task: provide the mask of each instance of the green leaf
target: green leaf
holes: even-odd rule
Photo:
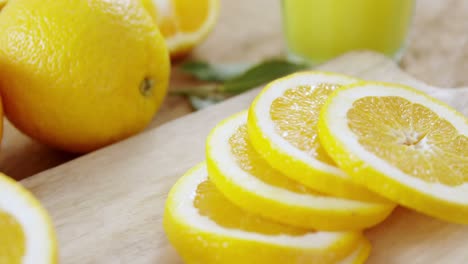
[[[193,76],[200,80],[204,81],[223,82],[229,79],[231,79],[245,72],[251,65],[247,64],[210,64],[206,62],[196,61],[190,61],[181,65],[180,69],[184,72]]]
[[[224,83],[221,89],[224,92],[237,94],[246,91],[284,76],[305,69],[309,66],[305,64],[298,64],[290,62],[286,60],[276,59],[272,59],[260,63],[254,66],[242,74],[238,76],[228,80]]]
[[[192,106],[195,110],[199,110],[223,100],[233,95],[238,94],[267,83],[284,76],[302,70],[307,69],[309,66],[305,64],[298,64],[282,59],[271,59],[252,66],[248,70],[246,64],[242,65],[238,64],[232,65],[216,65],[203,62],[189,62],[182,65],[182,70],[202,80],[216,82],[200,85],[195,87],[174,89],[170,93],[173,95],[180,95],[187,96]]]
[[[169,91],[170,95],[192,96],[205,97],[213,97],[217,96],[222,93],[221,92],[220,85],[218,84],[209,84],[205,85],[200,85],[188,88],[178,88]]]

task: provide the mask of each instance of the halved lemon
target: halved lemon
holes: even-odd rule
[[[181,56],[190,51],[193,47],[204,39],[213,28],[217,20],[219,13],[219,0],[144,0],[154,2],[155,10],[148,8],[155,18],[161,32],[165,38],[171,57]]]
[[[22,186],[6,176],[0,173],[0,263],[17,264],[44,264],[57,263],[57,245],[55,235],[51,221],[46,212],[35,198],[26,190]]]
[[[247,110],[227,119],[216,126],[209,135],[206,143],[208,175],[210,179],[227,199],[238,206],[250,212],[278,222],[304,228],[323,230],[359,230],[373,226],[385,219],[391,212],[395,206],[393,203],[367,202],[333,197],[320,194],[290,179],[271,167],[253,148],[247,133]]]
[[[343,75],[321,72],[301,72],[281,78],[267,85],[254,101],[250,108],[248,120],[248,132],[253,146],[265,159],[270,165],[287,176],[309,187],[321,192],[341,197],[374,201],[382,199],[365,188],[354,183],[348,175],[336,166],[332,159],[325,152],[320,144],[317,133],[317,124],[319,116],[319,111],[329,94],[340,86],[357,82],[357,79]]]
[[[164,217],[164,227],[169,240],[184,260],[188,263],[201,263],[205,264],[226,263],[242,263],[247,264],[274,263],[339,263],[348,256],[352,258],[345,263],[357,263],[368,255],[369,247],[364,237],[358,232],[317,232],[288,226],[268,221],[262,218],[244,211],[228,201],[208,179],[205,164],[200,164],[185,174],[172,188],[167,199]]]
[[[376,83],[359,83],[338,90],[333,93],[322,110],[319,124],[320,140],[329,154],[355,181],[384,196],[403,205],[432,216],[449,221],[468,224],[468,119],[444,103],[440,102],[413,88],[396,84]]]

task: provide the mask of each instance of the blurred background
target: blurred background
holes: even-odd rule
[[[403,57],[401,64],[404,69],[419,79],[437,86],[446,87],[468,86],[468,33],[468,1],[464,0],[417,0],[413,21],[410,31],[409,44]],[[280,1],[262,0],[222,0],[220,20],[208,40],[195,50],[193,56],[214,61],[236,62],[274,56],[284,51],[284,39],[283,41]],[[219,48],[221,38],[224,45],[224,49]]]

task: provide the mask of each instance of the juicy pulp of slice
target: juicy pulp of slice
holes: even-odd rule
[[[431,183],[438,183],[451,186],[456,186],[468,182],[468,137],[459,134],[452,124],[445,120],[429,109],[419,104],[413,103],[401,97],[393,96],[373,97],[369,96],[356,100],[347,114],[349,128],[357,136],[360,143],[365,149],[381,158],[405,173]]]
[[[157,8],[156,12],[156,16],[158,20],[159,27],[163,35],[167,38],[175,35],[180,32],[189,33],[195,32],[200,29],[206,20],[208,19],[211,2],[211,0],[199,0],[195,1],[191,0],[154,0]]]
[[[275,123],[276,132],[287,141],[297,148],[320,161],[324,162],[331,165],[335,165],[332,159],[328,156],[323,148],[320,144],[318,136],[317,127],[320,109],[324,105],[325,101],[330,94],[341,85],[321,83],[315,86],[299,86],[288,89],[282,96],[275,99],[271,105],[270,110],[271,120]]]
[[[203,24],[207,19],[209,15],[210,5],[211,0],[199,0],[195,1],[191,0],[172,0],[174,5],[174,9],[177,19],[179,22],[180,31],[185,32],[196,32]]]
[[[300,193],[319,194],[290,179],[271,167],[255,150],[249,140],[247,129],[247,125],[241,125],[235,133],[230,137],[229,142],[232,154],[236,160],[240,168],[245,171],[258,178],[267,184],[286,189],[295,192]]]
[[[227,228],[243,230],[244,231],[272,235],[286,234],[291,235],[303,235],[311,232],[304,229],[292,227],[266,220],[256,215],[249,213],[229,202],[215,186],[208,179],[200,183],[195,194],[194,205],[197,208],[200,215],[205,216],[209,218],[220,226]]]
[[[13,217],[6,213],[0,211],[0,263],[18,264],[22,263],[22,257],[24,256],[26,243],[24,234],[21,225]]]

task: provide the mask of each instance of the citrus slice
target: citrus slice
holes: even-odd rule
[[[179,253],[186,263],[202,263],[206,264],[217,263],[273,263],[336,263],[355,251],[365,251],[365,238],[358,232],[339,232],[309,231],[304,229],[291,227],[266,220],[260,217],[246,212],[228,201],[208,179],[205,164],[200,164],[186,173],[172,188],[167,199],[163,223],[168,239]],[[364,247],[359,249],[359,245]]]
[[[222,122],[213,129],[207,140],[207,166],[210,179],[228,200],[247,211],[281,223],[304,228],[323,230],[359,230],[373,226],[385,219],[390,214],[394,207],[393,203],[368,202],[328,196],[317,193],[290,179],[271,167],[254,149],[249,140],[247,132],[247,110],[229,118]]]
[[[375,83],[359,83],[336,91],[331,96],[322,110],[319,125],[320,139],[329,154],[355,181],[396,202],[432,216],[449,221],[468,224],[468,119],[448,106],[412,88],[395,84]]]
[[[0,173],[0,263],[17,264],[42,264],[57,263],[57,248],[55,235],[50,218],[37,200],[26,190],[13,180]]]
[[[199,0],[195,1],[191,0],[152,0],[154,4],[155,8],[154,12],[150,11],[154,15],[161,32],[165,38],[169,50],[172,57],[175,57],[183,55],[190,51],[194,46],[202,41],[214,27],[219,14],[219,0]]]
[[[248,132],[254,147],[265,159],[271,166],[293,179],[315,190],[340,197],[369,200],[379,200],[379,197],[353,182],[349,176],[336,166],[320,145],[317,133],[317,125],[320,109],[328,95],[339,86],[354,83],[359,80],[346,76],[321,72],[303,72],[290,75],[279,79],[267,85],[254,101],[250,109],[248,121]]]
[[[361,264],[365,263],[369,256],[371,251],[371,245],[369,241],[365,240],[362,241],[353,252],[344,259],[339,261],[337,264]]]

